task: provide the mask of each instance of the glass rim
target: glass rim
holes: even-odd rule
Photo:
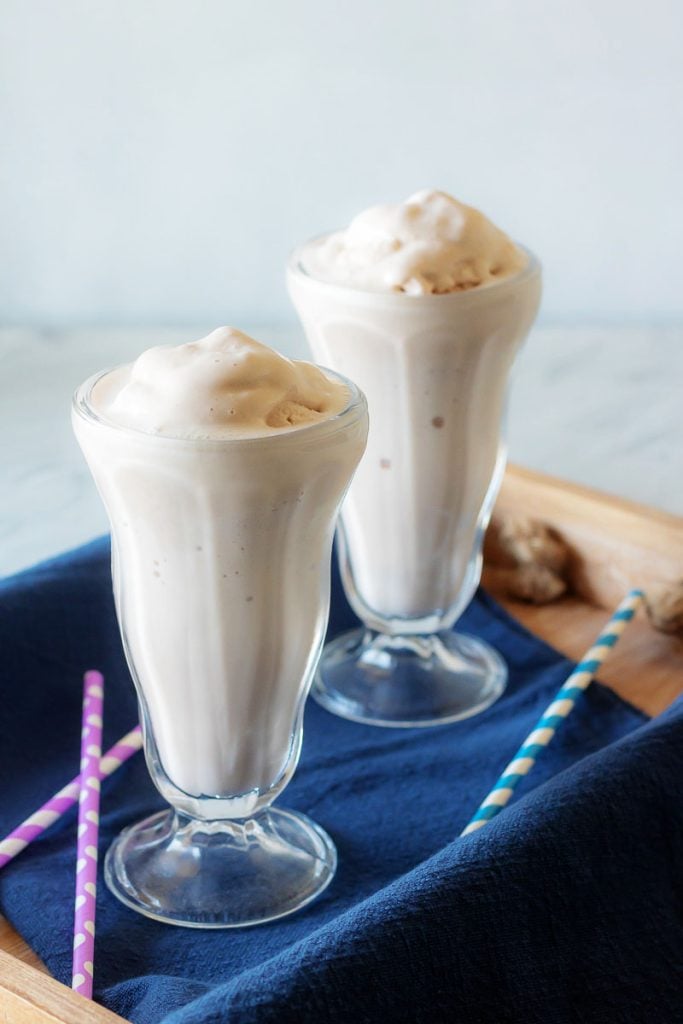
[[[73,416],[83,421],[103,428],[156,442],[191,447],[205,446],[211,448],[245,445],[283,443],[292,438],[308,439],[314,434],[323,432],[332,434],[346,426],[348,421],[359,419],[367,409],[367,401],[361,389],[350,379],[326,367],[315,364],[325,375],[345,386],[349,394],[349,400],[341,410],[323,419],[302,425],[272,429],[267,433],[242,434],[235,436],[209,437],[186,437],[163,433],[157,433],[117,422],[98,412],[93,406],[91,398],[94,387],[107,376],[125,368],[133,363],[122,363],[96,372],[81,383],[73,393],[71,405]]]
[[[527,262],[518,272],[475,287],[447,292],[411,295],[400,291],[390,291],[361,288],[351,284],[330,281],[314,275],[305,268],[302,259],[303,252],[310,245],[331,236],[335,232],[329,231],[313,237],[290,251],[287,262],[287,271],[293,278],[306,281],[319,287],[376,301],[384,301],[389,304],[406,303],[413,305],[452,302],[462,303],[478,301],[477,296],[514,288],[532,278],[540,276],[543,266],[533,251],[524,245],[513,240],[513,244],[526,256]]]

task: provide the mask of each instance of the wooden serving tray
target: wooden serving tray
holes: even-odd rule
[[[493,518],[514,513],[540,519],[556,530],[571,548],[570,573],[572,596],[541,607],[515,602],[495,590],[496,573],[484,567],[484,583],[507,610],[530,630],[576,661],[591,644],[611,611],[631,585],[642,588],[683,578],[683,519],[511,465],[507,471]],[[83,998],[49,976],[42,962],[7,923],[0,917],[0,1023],[9,1024],[123,1024],[123,1018]],[[629,627],[617,648],[600,673],[600,680],[649,715],[661,713],[683,690],[683,640],[656,632],[641,612]]]

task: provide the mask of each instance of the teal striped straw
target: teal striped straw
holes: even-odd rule
[[[574,708],[576,701],[591,683],[595,675],[614,647],[644,598],[643,591],[633,588],[620,603],[593,646],[588,650],[556,695],[532,731],[527,737],[492,789],[482,802],[460,835],[465,836],[483,827],[506,806],[520,780],[530,772],[543,749],[549,745],[556,731]]]

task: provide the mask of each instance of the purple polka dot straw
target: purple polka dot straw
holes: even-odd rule
[[[101,745],[104,677],[96,670],[85,673],[81,743],[81,785],[79,802],[73,954],[72,988],[87,998],[92,998],[97,875]]]
[[[0,841],[0,869],[10,862],[29,845],[78,802],[81,790],[81,776],[78,775],[20,824],[6,837]],[[98,776],[101,780],[109,776],[142,747],[142,734],[140,726],[137,726],[113,745],[101,759]]]

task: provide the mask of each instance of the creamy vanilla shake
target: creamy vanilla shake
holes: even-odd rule
[[[367,396],[371,424],[367,450],[342,510],[346,580],[351,601],[365,622],[387,633],[429,632],[452,624],[469,601],[479,581],[481,539],[504,465],[501,428],[511,364],[536,315],[540,296],[539,264],[479,212],[438,191],[416,193],[404,203],[374,207],[354,219],[348,228],[303,245],[293,254],[288,273],[289,290],[316,359],[357,381]]]
[[[148,723],[147,752],[174,789],[194,797],[229,797],[217,818],[250,814],[268,790],[268,803],[286,783],[296,764],[300,734],[297,723],[325,629],[329,596],[328,562],[336,510],[363,450],[367,425],[364,401],[352,385],[307,363],[290,361],[238,331],[223,327],[197,342],[147,351],[135,362],[88,381],[77,395],[74,417],[76,433],[109,514],[112,527],[114,591],[127,654]]]

